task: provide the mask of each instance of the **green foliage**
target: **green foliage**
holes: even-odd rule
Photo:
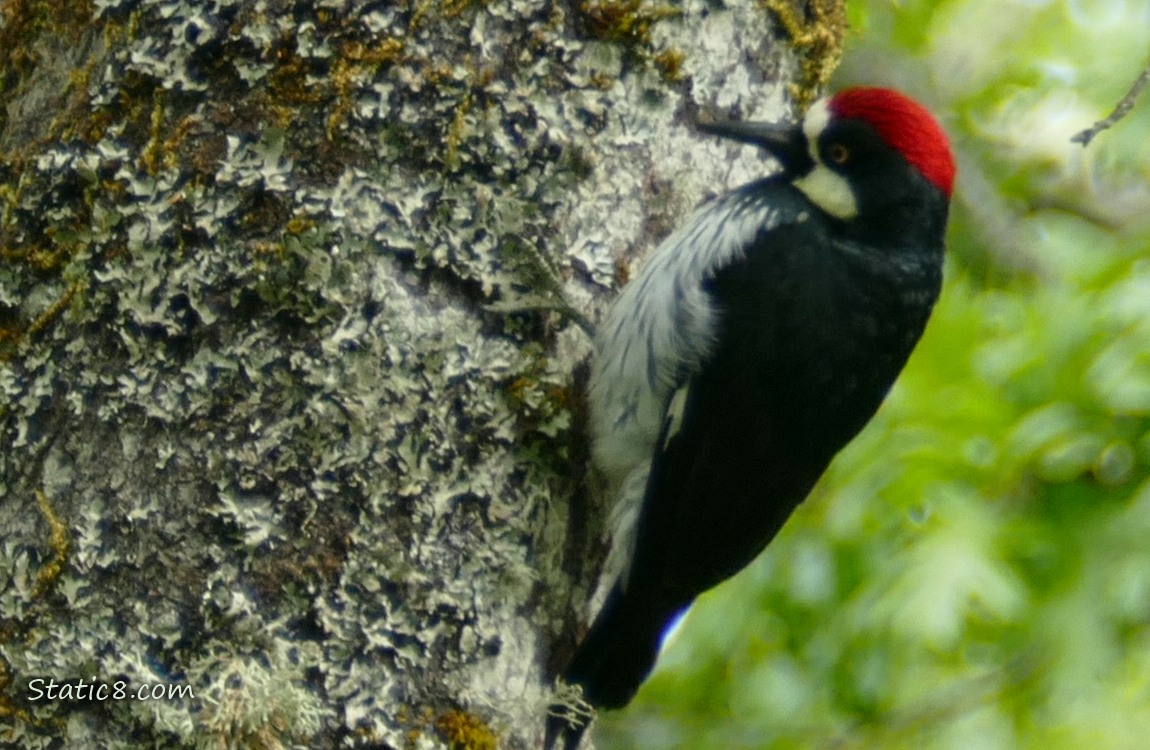
[[[947,284],[927,333],[889,399],[868,428],[840,455],[820,485],[764,555],[739,576],[701,598],[666,648],[658,669],[629,710],[603,719],[600,748],[866,748],[1093,749],[1145,747],[1150,726],[1150,242],[1147,237],[1150,101],[1085,150],[1068,139],[1108,113],[1145,63],[1146,3],[952,1],[857,5],[850,14],[860,66],[852,69],[850,46],[843,77],[873,83],[876,59],[932,81],[933,105],[952,134],[962,169],[952,224]]]

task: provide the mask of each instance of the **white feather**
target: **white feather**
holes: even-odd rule
[[[858,209],[853,190],[844,176],[831,170],[821,162],[817,162],[814,168],[807,174],[792,183],[800,190],[816,205],[832,216],[845,221],[858,217]]]
[[[802,129],[807,142],[810,155],[815,162],[819,162],[818,145],[819,137],[828,126],[832,118],[829,106],[829,98],[823,98],[811,105],[803,119]]]
[[[672,396],[666,410],[664,438],[660,449],[665,451],[671,441],[681,430],[690,387],[689,383],[679,387]]]

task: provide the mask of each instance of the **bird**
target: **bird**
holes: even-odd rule
[[[922,335],[941,289],[946,227],[956,168],[947,135],[923,105],[894,89],[862,86],[843,89],[814,103],[798,122],[711,121],[696,124],[700,133],[758,146],[778,164],[773,173],[712,199],[667,238],[611,304],[596,331],[588,395],[591,457],[609,489],[611,543],[602,575],[602,605],[557,683],[545,726],[545,749],[575,750],[597,710],[626,706],[654,666],[665,631],[698,595],[737,573],[764,550],[839,452],[874,416]]]

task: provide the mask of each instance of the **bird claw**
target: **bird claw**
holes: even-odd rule
[[[557,750],[556,742],[562,738],[562,744],[558,750],[576,750],[584,733],[596,716],[595,708],[585,700],[582,686],[558,680],[553,692],[553,699],[548,708],[544,746],[544,750]]]

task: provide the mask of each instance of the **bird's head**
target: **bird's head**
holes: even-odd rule
[[[781,162],[785,174],[811,201],[833,217],[846,221],[899,204],[926,192],[936,197],[945,206],[953,187],[956,166],[945,134],[933,116],[920,104],[898,92],[883,88],[859,87],[845,89],[813,104],[799,124],[782,124],[738,121],[699,123],[700,131],[760,146]]]

